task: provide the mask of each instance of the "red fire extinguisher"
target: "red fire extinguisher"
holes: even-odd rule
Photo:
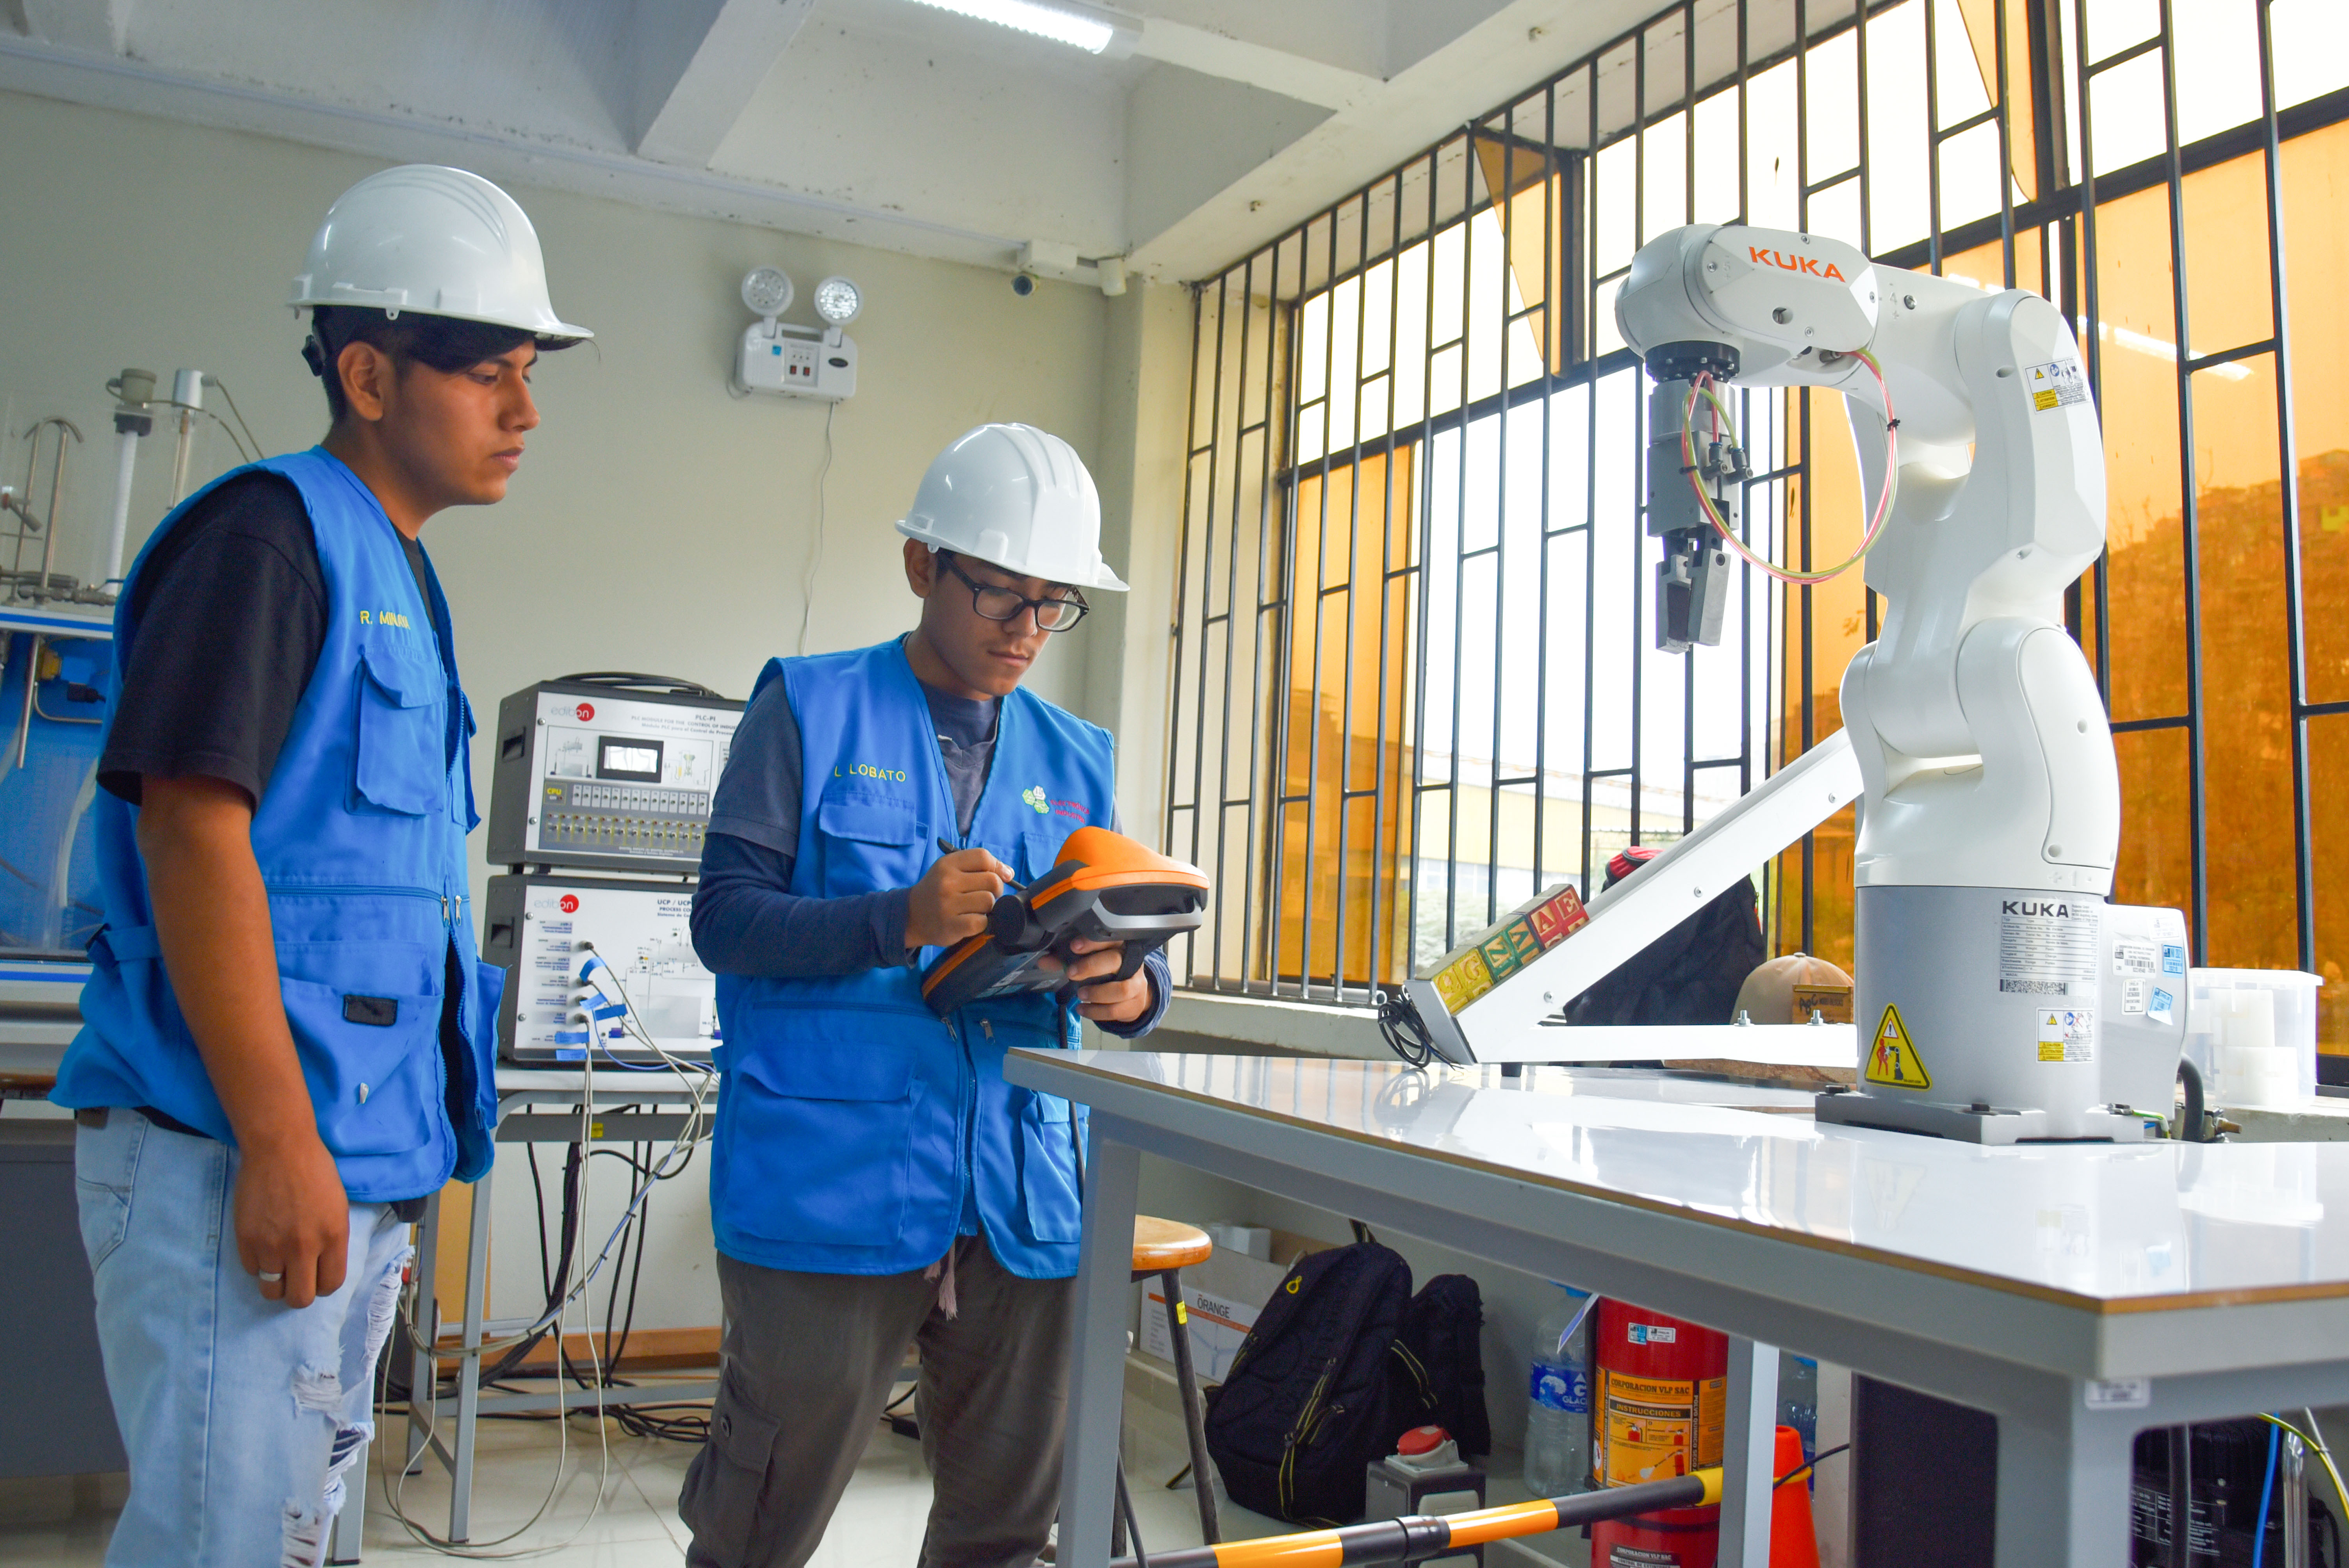
[[[1670,1478],[1723,1461],[1728,1359],[1728,1339],[1723,1334],[1613,1299],[1604,1299],[1597,1309],[1591,1416],[1594,1479],[1599,1486],[1625,1486]],[[1592,1525],[1592,1568],[1713,1568],[1718,1549],[1719,1509],[1715,1507],[1672,1510]]]

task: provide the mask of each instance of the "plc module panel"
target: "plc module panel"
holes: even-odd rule
[[[487,854],[492,865],[564,867],[692,874],[697,869],[713,794],[745,704],[723,698],[632,690],[582,681],[543,682],[506,697],[500,707]]]
[[[655,1063],[660,1054],[707,1060],[719,1037],[715,978],[694,954],[689,927],[694,887],[690,884],[509,875],[492,877],[488,889],[482,945],[484,958],[509,972],[500,1018],[501,1054],[513,1062],[541,1065],[580,1062],[594,1040],[599,1062]]]

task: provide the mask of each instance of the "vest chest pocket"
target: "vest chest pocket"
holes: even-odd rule
[[[833,898],[912,885],[922,874],[930,858],[924,851],[924,826],[911,803],[886,795],[843,794],[825,797],[819,804],[815,821],[822,838],[824,896]]]
[[[1032,881],[1052,869],[1067,836],[1066,832],[1048,831],[1030,831],[1022,834],[1018,852],[1017,868],[1025,882]]]
[[[443,808],[448,795],[441,702],[444,685],[440,670],[390,652],[381,640],[362,642],[353,782],[358,798],[376,808],[415,817]]]

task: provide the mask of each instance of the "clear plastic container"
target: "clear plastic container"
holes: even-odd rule
[[[2189,971],[2189,1004],[2186,1055],[2202,1075],[2206,1096],[2211,1104],[2249,1109],[2296,1109],[2316,1094],[2317,989],[2324,983],[2320,975],[2294,971],[2197,967]]]
[[[1588,1293],[1557,1284],[1556,1298],[1536,1326],[1531,1365],[1528,1424],[1525,1448],[1524,1484],[1536,1498],[1551,1498],[1589,1490],[1591,1483],[1588,1316],[1593,1301]]]
[[[1779,1371],[1778,1426],[1792,1428],[1799,1434],[1806,1461],[1816,1458],[1819,1370],[1816,1360],[1782,1351]]]

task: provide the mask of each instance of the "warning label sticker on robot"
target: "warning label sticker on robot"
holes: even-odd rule
[[[2001,901],[1999,989],[2002,994],[2054,997],[2092,997],[2097,993],[2097,961],[2100,944],[2101,904],[2044,894]]]
[[[1931,1080],[1895,1006],[1888,1006],[1881,1018],[1868,1057],[1866,1078],[1868,1082],[1910,1088],[1930,1088]]]
[[[2042,412],[2087,401],[2087,390],[2081,365],[2075,361],[2056,361],[2032,366],[2025,371],[2025,387],[2031,396],[2034,411]]]
[[[2092,1062],[2095,1058],[2096,1026],[2094,1009],[2044,1009],[2039,1014],[2038,1044],[2039,1060],[2044,1063],[2069,1063]]]

